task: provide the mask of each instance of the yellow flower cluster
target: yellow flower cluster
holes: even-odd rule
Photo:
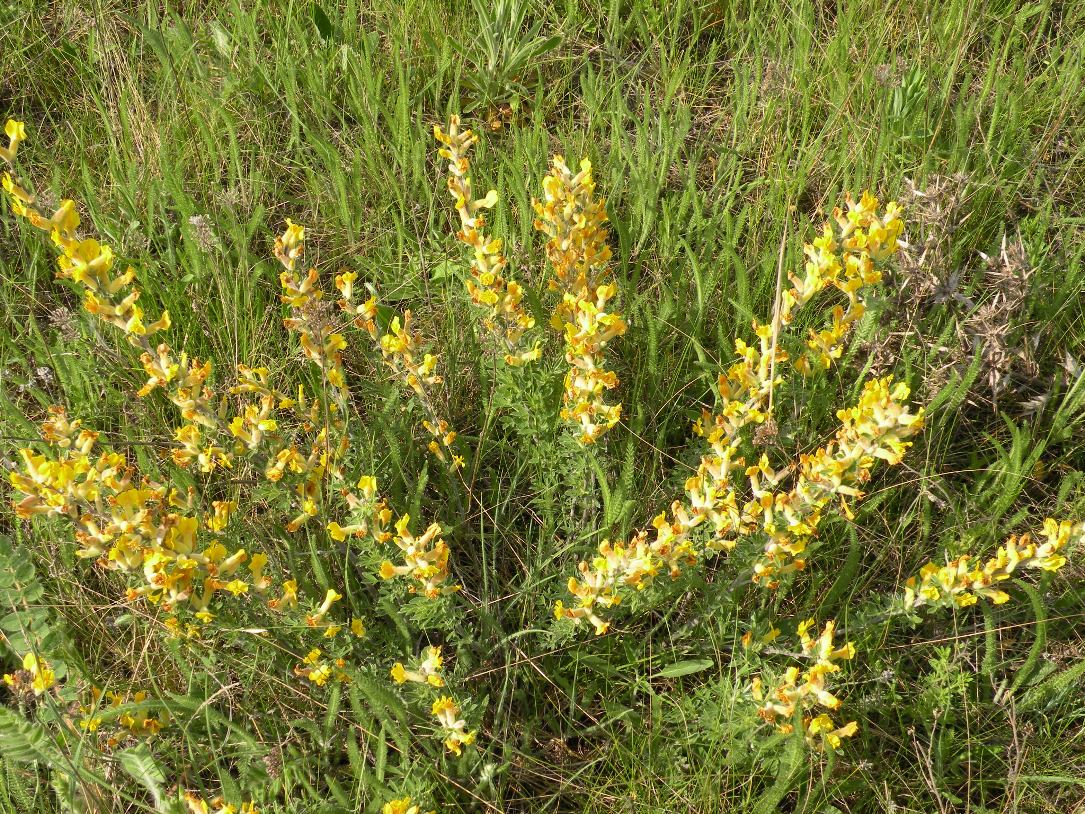
[[[852,736],[859,730],[855,720],[839,728],[827,713],[812,714],[818,706],[833,710],[839,709],[840,701],[828,688],[828,678],[841,669],[839,662],[852,659],[856,652],[853,644],[849,642],[839,648],[834,645],[835,621],[828,621],[817,638],[812,637],[809,631],[816,624],[810,619],[800,624],[798,629],[803,655],[813,660],[813,664],[805,672],[795,666],[789,667],[780,681],[766,691],[759,676],[753,680],[751,695],[761,705],[758,711],[759,716],[783,733],[793,732],[793,721],[797,713],[802,715],[802,723],[807,743],[838,748],[843,738]]]
[[[432,702],[431,713],[437,720],[446,749],[458,757],[462,755],[462,747],[474,743],[477,732],[468,730],[466,721],[462,718],[460,706],[450,696],[440,695]],[[412,668],[406,668],[402,662],[396,662],[391,669],[390,674],[394,682],[399,685],[418,685],[421,690],[444,687],[445,681],[441,674],[444,664],[441,646],[427,646]]]
[[[366,475],[361,477],[357,485],[361,492],[361,498],[346,487],[339,492],[354,515],[353,521],[344,526],[333,520],[327,527],[330,536],[337,541],[345,541],[348,537],[362,538],[370,534],[375,542],[382,544],[393,541],[402,553],[404,564],[398,566],[389,560],[383,562],[380,569],[382,579],[390,579],[400,576],[407,576],[415,583],[409,588],[413,592],[420,590],[429,598],[458,591],[459,585],[445,585],[450,575],[448,567],[449,550],[441,535],[440,524],[431,524],[421,536],[415,537],[409,531],[410,515],[403,515],[394,523],[395,535],[388,530],[393,514],[385,501],[377,496],[377,483],[374,477]]]
[[[320,648],[313,648],[303,659],[301,665],[295,666],[294,671],[295,675],[308,680],[318,686],[323,686],[332,678],[341,683],[347,683],[351,680],[349,676],[343,669],[346,665],[344,658],[328,659],[323,658],[324,654]],[[334,592],[329,591],[329,596]]]
[[[407,682],[420,683],[439,688],[444,686],[444,680],[440,674],[443,664],[443,658],[441,652],[441,646],[428,646],[424,649],[422,657],[414,669],[408,669],[400,662],[396,662],[391,669],[391,676],[395,683],[400,684]]]
[[[355,487],[361,491],[360,497],[352,490],[345,487],[340,490],[340,495],[354,515],[354,520],[344,526],[334,520],[328,524],[327,529],[331,537],[338,542],[344,542],[348,537],[363,538],[370,534],[377,543],[384,543],[390,540],[392,535],[387,529],[392,519],[393,513],[383,498],[378,498],[376,477],[368,475],[362,475]]]
[[[347,661],[344,657],[326,653],[319,647],[313,647],[294,668],[294,673],[297,677],[306,679],[314,685],[323,687],[331,678],[340,683],[348,683],[352,680],[347,670]],[[323,639],[335,639],[344,629],[344,625],[331,618],[329,614],[335,604],[344,597],[335,590],[328,588],[320,604],[304,616],[304,624],[310,630],[320,632]],[[359,618],[352,618],[349,627],[350,634],[358,638],[363,638],[366,634],[365,626]],[[295,581],[291,581],[284,586],[284,596],[289,591],[289,607],[297,607],[297,589]],[[268,604],[277,607],[286,606],[287,602],[277,602]],[[347,653],[350,646],[343,647],[340,643],[340,652]]]
[[[25,496],[14,504],[18,516],[52,515],[68,517],[75,525],[78,557],[97,559],[102,567],[141,576],[141,584],[128,588],[127,600],[142,598],[171,612],[185,606],[203,624],[213,620],[212,601],[217,594],[229,594],[236,598],[250,594],[267,595],[274,582],[265,572],[269,559],[261,551],[250,555],[243,549],[229,553],[222,539],[237,505],[232,501],[212,501],[208,510],[199,510],[192,494],[171,490],[138,475],[120,454],[108,450],[95,454],[97,434],[68,419],[62,408],[53,407],[42,427],[42,436],[56,454],[55,458],[22,449],[23,468],[8,475],[14,489]],[[334,636],[342,627],[325,618],[339,594],[330,589],[323,603],[304,619],[309,627],[321,629],[326,637]],[[266,604],[271,610],[286,611],[298,606],[297,582],[291,578],[282,583],[282,596],[269,599]],[[191,624],[184,627],[176,616],[168,615],[163,622],[172,636],[199,637],[199,628]]]
[[[1030,534],[1012,535],[985,564],[972,566],[973,558],[968,555],[963,555],[941,567],[929,562],[920,571],[918,577],[911,577],[906,581],[903,602],[904,608],[909,610],[921,607],[964,607],[975,604],[981,596],[996,605],[1008,602],[1009,594],[997,587],[998,583],[1008,580],[1019,567],[1056,572],[1067,563],[1066,557],[1062,553],[1070,543],[1085,541],[1085,525],[1045,518],[1041,534],[1045,542],[1035,542]]]
[[[567,584],[568,591],[578,600],[575,606],[567,607],[560,599],[555,606],[555,618],[569,619],[576,623],[585,619],[592,623],[598,636],[608,632],[610,623],[598,615],[597,608],[609,608],[621,603],[621,590],[628,588],[644,590],[662,569],[675,578],[683,567],[697,563],[699,554],[690,537],[692,530],[703,521],[705,514],[688,513],[677,500],[673,506],[675,522],[668,522],[665,512],[654,518],[655,540],[650,540],[648,531],[642,530],[627,544],[604,540],[598,547],[597,554],[590,562],[582,561],[578,566],[580,578],[571,577]]]
[[[495,205],[498,199],[497,192],[491,189],[484,198],[474,200],[468,154],[477,137],[469,130],[460,130],[460,117],[453,114],[450,118],[447,134],[435,125],[434,138],[445,147],[439,150],[439,155],[449,161],[448,187],[461,223],[457,238],[473,249],[474,254],[466,287],[474,304],[486,309],[483,324],[505,344],[505,362],[511,366],[519,366],[538,359],[541,352],[537,344],[528,351],[521,348],[523,334],[534,326],[534,319],[525,312],[522,305],[523,289],[516,281],[503,277],[508,262],[503,252],[503,240],[491,238],[484,233],[485,219],[482,213]]]
[[[867,383],[858,406],[837,414],[843,423],[834,442],[800,459],[799,464],[776,473],[764,455],[751,467],[739,453],[744,427],[763,424],[771,415],[773,389],[783,381],[775,370],[789,355],[778,347],[778,327],[791,323],[797,310],[831,284],[849,296],[849,314],[833,313],[837,343],[862,312],[861,287],[881,279],[877,266],[895,254],[901,229],[900,207],[890,202],[882,219],[876,215],[878,201],[865,192],[857,205],[847,196],[848,214],[834,209],[835,230],[827,223],[821,237],[805,247],[807,259],[804,279],[791,274],[793,288],[784,292],[779,318],[775,325],[753,322],[758,344],[735,340],[735,360],[718,378],[717,385],[722,405],[714,415],[705,410],[693,428],[711,447],[685,485],[687,502],[674,501],[669,518],[665,512],[653,519],[654,539],[643,529],[628,544],[603,541],[593,561],[579,563],[580,579],[570,578],[568,588],[577,600],[576,607],[556,606],[556,617],[591,621],[599,634],[610,627],[594,610],[618,604],[622,588],[644,589],[662,570],[675,577],[685,565],[693,565],[705,552],[691,536],[702,523],[712,529],[705,550],[713,552],[732,550],[738,537],[763,532],[768,538],[764,553],[754,567],[754,581],[775,588],[779,575],[803,567],[802,553],[816,532],[823,511],[837,497],[844,513],[850,516],[847,498],[862,497],[858,487],[865,482],[876,459],[897,464],[908,445],[904,440],[922,427],[922,410],[912,415],[900,403],[908,397],[908,388],[885,379]],[[596,233],[589,229],[587,236],[573,233],[568,245],[590,244],[601,249],[563,252],[560,242],[547,247],[560,279],[590,286],[592,274],[610,255]],[[751,496],[740,505],[735,480],[746,475]],[[775,487],[796,468],[799,474],[792,489],[778,492]],[[566,185],[548,178],[557,201]]]
[[[832,312],[832,326],[820,331],[811,330],[807,343],[808,353],[796,360],[796,367],[803,375],[811,372],[811,358],[825,370],[842,354],[844,337],[866,311],[861,292],[864,287],[881,282],[882,274],[876,264],[884,263],[897,252],[904,224],[900,217],[902,209],[895,201],[888,203],[882,216],[878,216],[879,200],[865,191],[856,203],[849,193],[846,197],[847,212],[837,208],[832,212],[832,223],[826,223],[820,236],[803,248],[806,259],[803,278],[789,273],[792,288],[783,292],[779,321],[784,325],[791,324],[795,311],[828,286],[836,287],[847,296],[848,309],[836,305]]]
[[[553,314],[552,325],[563,332],[569,369],[565,379],[563,419],[579,424],[581,444],[592,444],[620,420],[621,404],[607,405],[603,393],[618,384],[616,373],[606,369],[603,352],[608,342],[626,332],[628,326],[619,314],[608,311],[608,303],[617,293],[617,284],[607,274],[611,252],[607,242],[605,203],[594,198],[595,187],[590,162],[584,158],[576,175],[569,169],[561,155],[554,155],[550,172],[543,181],[543,199],[534,201],[535,228],[547,235],[547,256],[555,272],[549,286],[563,298]]]
[[[756,347],[739,338],[735,342],[735,361],[717,377],[717,387],[722,404],[721,409],[715,414],[704,411],[694,426],[694,431],[705,438],[712,445],[717,456],[726,448],[738,448],[740,430],[751,424],[762,424],[769,416],[768,402],[773,388],[782,382],[782,378],[773,374],[775,363],[787,360],[787,353],[774,348],[775,342],[771,326],[754,323],[754,328],[759,341]]]
[[[408,796],[390,801],[382,806],[382,814],[421,814],[421,810],[420,806],[412,803],[412,798]],[[436,814],[436,811],[431,811],[426,814]]]
[[[223,797],[217,797],[208,802],[196,793],[185,791],[184,800],[190,814],[260,814],[255,802],[251,800],[238,806],[226,802]]]
[[[4,674],[2,678],[4,684],[17,694],[28,690],[36,697],[44,694],[56,684],[56,676],[55,672],[46,660],[33,652],[28,652],[22,659],[22,670],[12,674]]]
[[[402,322],[395,316],[382,336],[376,325],[377,305],[374,297],[357,306],[352,302],[357,273],[346,271],[335,276],[335,285],[340,294],[339,309],[373,338],[387,367],[414,392],[427,415],[422,424],[432,437],[428,447],[431,453],[454,470],[463,466],[465,460],[451,451],[456,435],[434,407],[431,389],[443,380],[435,373],[437,357],[421,351],[422,338],[410,328],[411,311],[405,312]],[[384,501],[376,497],[376,480],[363,475],[356,486],[363,492],[361,498],[345,487],[339,493],[357,519],[344,527],[334,520],[326,526],[330,536],[339,541],[372,533],[377,543],[393,540],[403,554],[405,564],[398,566],[387,560],[380,566],[382,579],[408,575],[428,598],[458,590],[458,586],[447,586],[449,549],[440,536],[440,525],[432,524],[422,536],[415,538],[408,530],[409,517],[405,515],[396,522],[396,536],[386,530],[393,514]],[[346,340],[330,326],[329,320],[315,312],[322,295],[315,268],[300,282],[292,272],[304,251],[304,228],[288,221],[286,231],[276,241],[275,254],[285,269],[281,278],[284,290],[283,301],[289,305],[296,316],[286,321],[287,327],[299,331],[305,354],[319,365],[334,386],[344,388],[340,351],[346,347]],[[338,405],[330,404],[328,408],[334,429],[340,431],[341,441],[335,448],[340,455],[348,446],[343,422],[335,417]],[[312,491],[302,505],[315,515],[319,484],[308,478],[301,486]],[[325,450],[313,470],[322,481],[329,456]],[[267,405],[278,394],[261,391]],[[310,670],[308,676],[325,677],[323,669]],[[317,439],[327,447],[324,429]],[[338,479],[340,474],[336,467],[328,473]]]
[[[809,455],[801,455],[798,476],[792,490],[775,492],[780,475],[771,469],[764,455],[757,466],[747,469],[752,497],[743,508],[743,525],[748,527],[756,523],[768,537],[762,557],[754,564],[753,581],[775,589],[780,575],[804,567],[803,554],[816,533],[825,509],[837,500],[843,514],[851,520],[853,516],[848,501],[864,497],[860,487],[870,479],[872,466],[879,460],[891,465],[899,464],[911,443],[906,440],[923,427],[923,409],[911,414],[903,403],[911,392],[904,383],[892,384],[892,376],[867,382],[859,401],[854,407],[838,411],[837,416],[842,423],[833,441]]]
[[[446,749],[458,757],[462,755],[462,747],[474,744],[476,736],[476,731],[468,731],[466,722],[461,716],[461,709],[450,696],[442,696],[433,702],[431,711],[441,729]]]
[[[149,325],[145,323],[143,310],[137,303],[140,297],[140,290],[132,285],[136,273],[131,267],[115,278],[112,273],[115,258],[112,249],[92,238],[81,239],[77,233],[81,221],[72,200],[64,200],[51,216],[47,217],[35,207],[35,198],[15,181],[11,173],[5,172],[0,181],[10,200],[13,212],[27,220],[32,226],[49,234],[61,253],[58,259],[58,277],[71,280],[84,286],[84,310],[123,330],[129,341],[149,354],[151,348],[148,337],[171,326],[168,311]],[[10,145],[0,156],[10,164],[14,160],[19,142],[25,139],[24,123],[8,120],[4,131],[9,135]]]
[[[280,409],[292,407],[302,422],[302,429],[307,432],[316,431],[308,454],[303,454],[293,440],[288,446],[276,439],[269,445],[265,477],[278,482],[286,471],[301,476],[295,486],[301,512],[287,524],[288,531],[295,532],[319,511],[326,481],[339,477],[338,460],[349,448],[349,440],[342,412],[346,388],[341,353],[347,347],[345,337],[337,332],[323,305],[323,293],[317,284],[319,273],[312,267],[302,279],[294,271],[304,252],[304,228],[288,220],[284,233],[275,239],[274,254],[284,268],[280,275],[281,299],[290,309],[290,316],[284,319],[285,328],[298,333],[303,355],[319,368],[325,381],[332,386],[335,397],[330,402],[320,397],[308,399],[300,386],[297,399],[282,395],[268,384],[266,369],[239,366],[240,385],[231,389],[233,394],[250,393],[260,396],[258,404],[248,406],[230,425],[230,433],[251,449],[257,449],[266,432],[275,432],[278,423],[270,416],[276,401]],[[329,438],[333,435],[340,439],[334,444]]]
[[[743,465],[728,424],[720,423],[710,434],[714,453],[703,457],[697,473],[686,482],[688,505],[675,500],[669,520],[665,512],[653,519],[654,537],[642,529],[628,544],[602,542],[593,561],[579,563],[580,578],[569,579],[568,590],[578,601],[572,608],[559,601],[554,609],[557,619],[589,620],[600,635],[610,626],[596,611],[619,604],[624,588],[645,589],[661,571],[677,577],[683,566],[694,565],[707,552],[733,549],[737,536],[761,533],[767,537],[763,552],[753,566],[752,581],[774,588],[780,575],[804,567],[803,553],[817,530],[824,510],[837,499],[845,514],[851,515],[847,500],[863,497],[859,487],[868,480],[875,460],[898,464],[909,444],[905,439],[922,427],[922,410],[911,414],[901,403],[909,396],[909,389],[886,378],[867,382],[857,406],[837,412],[842,424],[834,441],[811,454],[801,456],[793,488],[775,491],[787,472],[775,472],[765,456],[745,471],[751,496],[739,507],[731,474]],[[708,520],[714,533],[706,548],[696,542],[692,532]]]
[[[441,418],[434,404],[430,388],[442,383],[443,379],[435,373],[437,357],[426,352],[418,362],[422,341],[419,333],[411,330],[411,312],[406,310],[402,322],[398,316],[392,318],[387,333],[380,337],[379,344],[385,362],[415,393],[427,416],[423,421],[423,426],[431,436],[428,446],[429,451],[442,462],[448,462],[453,471],[464,467],[464,458],[451,450],[456,436],[445,419]],[[446,457],[446,449],[451,458]]]
[[[774,373],[778,364],[787,361],[789,355],[778,347],[780,328],[791,324],[798,310],[831,285],[847,295],[849,305],[847,313],[838,307],[833,310],[833,326],[825,331],[811,333],[807,346],[817,357],[821,367],[828,368],[842,351],[842,342],[849,330],[864,312],[865,306],[860,297],[863,287],[881,281],[881,272],[877,265],[886,262],[896,253],[903,224],[900,218],[901,208],[894,202],[888,203],[883,218],[877,217],[878,200],[865,191],[859,203],[854,203],[850,194],[846,196],[847,216],[838,208],[833,211],[834,227],[826,222],[821,236],[803,247],[806,258],[804,277],[788,274],[793,287],[784,291],[776,324],[765,324],[755,321],[753,327],[758,340],[756,347],[739,338],[735,341],[735,361],[718,378],[717,385],[722,406],[714,416],[706,411],[694,429],[714,446],[714,454],[719,457],[726,446],[737,446],[739,431],[750,424],[762,424],[769,416],[772,391],[784,381]],[[803,356],[795,363],[801,372],[810,372],[808,357]]]
[[[409,530],[410,515],[405,514],[398,519],[395,525],[396,533],[392,540],[402,553],[403,564],[398,566],[388,560],[383,561],[379,572],[383,579],[391,579],[398,576],[408,576],[415,582],[409,587],[412,593],[419,590],[430,599],[461,590],[459,585],[445,585],[451,575],[448,568],[449,548],[441,537],[441,526],[436,523],[431,524],[422,535],[416,537]]]
[[[49,219],[35,209],[33,198],[6,173],[3,182],[17,213],[50,234],[60,249],[60,276],[83,286],[87,311],[120,328],[138,349],[147,378],[140,397],[161,388],[178,408],[185,423],[177,429],[169,459],[182,468],[194,467],[205,473],[233,467],[243,455],[272,483],[287,482],[296,488],[301,511],[286,527],[294,532],[321,510],[328,487],[335,483],[352,519],[344,524],[328,523],[327,532],[335,540],[371,535],[377,543],[395,542],[404,564],[382,563],[382,577],[408,577],[412,590],[434,597],[460,589],[449,583],[449,550],[436,523],[416,538],[405,514],[392,526],[393,515],[370,475],[362,476],[355,490],[345,487],[338,461],[347,450],[345,382],[342,357],[347,342],[334,326],[313,269],[303,277],[295,271],[305,252],[305,229],[289,221],[273,253],[281,264],[282,301],[290,308],[285,327],[298,333],[303,354],[318,366],[333,392],[332,398],[287,395],[274,388],[267,368],[238,365],[238,381],[228,391],[240,404],[232,411],[230,399],[210,387],[212,364],[149,342],[150,336],[169,327],[169,315],[147,325],[131,270],[114,277],[112,249],[95,241],[80,239],[75,205],[67,200]],[[238,505],[226,499],[204,506],[195,489],[177,490],[140,476],[121,454],[98,447],[98,436],[54,407],[41,430],[50,451],[22,450],[24,466],[11,474],[19,516],[64,515],[75,525],[80,557],[97,559],[104,567],[138,575],[138,583],[127,591],[129,601],[141,597],[169,611],[163,622],[171,637],[199,638],[202,628],[174,614],[182,608],[204,624],[212,621],[214,597],[268,595],[266,606],[276,612],[296,612],[296,627],[328,640],[338,636],[345,626],[331,617],[342,595],[332,587],[305,612],[300,610],[298,581],[284,578],[277,591],[266,573],[267,555],[226,550],[224,533]],[[373,338],[386,365],[413,391],[425,409],[430,451],[457,470],[465,461],[452,448],[456,435],[434,407],[433,388],[441,383],[435,356],[422,352],[420,336],[411,330],[409,311],[383,334],[376,329],[377,302],[351,305],[356,274],[349,271],[336,276],[340,310]],[[313,686],[351,679],[338,639],[332,654],[314,646],[293,670]],[[457,752],[475,739],[450,700],[435,710],[447,747]],[[9,677],[9,683],[26,683],[29,692],[44,693],[56,680],[47,662],[28,657],[29,668]],[[398,665],[406,682],[421,676],[428,687],[443,686],[441,649],[433,648],[412,671]],[[123,711],[117,737],[154,734],[165,720]],[[233,805],[191,797],[191,810],[237,811]],[[90,705],[82,710],[84,730],[97,731],[103,720]],[[8,126],[11,143],[2,157],[13,159],[24,129]],[[361,619],[352,618],[348,629],[357,638],[366,635]],[[113,707],[128,701],[118,696],[109,700]]]
[[[110,691],[104,694],[110,708],[117,709],[127,704],[133,704],[136,709],[122,712],[116,719],[117,727],[104,738],[104,743],[107,748],[116,748],[127,738],[148,738],[155,735],[171,722],[168,715],[162,712],[158,717],[153,717],[139,708],[148,700],[148,692],[138,691],[131,695]],[[90,689],[90,703],[78,705],[78,711],[81,717],[78,722],[79,727],[88,732],[98,732],[103,722],[102,717],[96,714],[101,708],[102,691],[93,685]]]
[[[195,462],[206,473],[220,467],[231,467],[233,455],[246,451],[272,459],[267,469],[268,478],[276,481],[287,467],[304,477],[297,489],[303,512],[288,526],[294,530],[317,512],[317,499],[327,463],[326,438],[318,438],[308,459],[293,448],[260,450],[260,445],[278,426],[271,412],[274,392],[266,384],[266,371],[238,368],[243,384],[231,392],[261,391],[261,403],[247,406],[232,420],[227,420],[225,400],[216,406],[216,393],[207,385],[212,371],[211,363],[189,358],[183,351],[178,357],[165,342],[153,347],[150,336],[171,326],[168,311],[148,325],[138,302],[141,292],[133,284],[135,273],[131,268],[119,276],[113,277],[114,253],[110,247],[90,238],[81,239],[77,232],[80,222],[74,202],[65,200],[51,217],[45,217],[34,206],[34,198],[17,184],[8,172],[3,175],[3,185],[12,201],[13,210],[37,228],[48,232],[60,250],[58,276],[83,286],[85,311],[121,329],[129,342],[142,350],[141,361],[148,379],[137,395],[145,397],[158,388],[164,388],[186,422],[174,432],[179,447],[173,451],[174,462],[183,467]],[[276,243],[276,253],[285,264],[295,262],[301,254],[300,228],[288,227],[287,234]],[[338,345],[330,336],[321,346],[309,335],[307,353],[320,355],[325,344]],[[279,395],[280,407],[296,406],[300,415],[305,405]],[[10,122],[7,129],[25,139],[23,124]],[[329,362],[329,376],[335,378],[337,354]],[[227,447],[225,439],[232,436],[238,442]],[[14,158],[13,149],[3,158]]]
[[[52,407],[42,429],[43,439],[53,443],[59,456],[53,460],[28,448],[21,450],[23,469],[9,474],[11,485],[25,497],[14,505],[18,516],[26,518],[39,514],[68,516],[75,526],[80,558],[96,558],[103,567],[142,575],[145,583],[128,591],[129,601],[142,596],[168,610],[186,602],[194,612],[205,613],[215,592],[228,591],[236,596],[247,592],[250,586],[259,593],[271,585],[262,573],[266,556],[252,558],[249,582],[238,577],[239,568],[250,557],[242,548],[230,554],[219,539],[237,505],[228,501],[215,501],[211,513],[196,514],[190,497],[145,479],[137,481],[135,471],[120,454],[108,450],[93,456],[98,434],[82,428],[80,421],[69,421],[62,408]],[[204,531],[213,534],[211,542],[199,540]]]
[[[308,397],[303,386],[299,386],[296,397],[288,397],[269,385],[267,368],[250,368],[238,365],[240,383],[230,389],[231,394],[252,394],[258,397],[258,402],[246,406],[229,423],[229,432],[234,438],[235,452],[250,451],[254,457],[264,461],[264,476],[273,483],[279,483],[288,472],[296,482],[295,487],[300,513],[287,524],[287,530],[293,533],[318,513],[326,482],[331,478],[341,478],[338,461],[348,448],[348,440],[340,409],[336,402],[327,403],[321,397]],[[276,404],[280,410],[291,409],[301,432],[287,442],[279,431],[279,423],[273,412]],[[187,445],[182,453],[175,452],[175,461],[183,465],[193,454]],[[300,447],[298,437],[311,434],[307,449]],[[339,442],[335,444],[328,442],[329,430],[339,435]],[[179,433],[178,440],[185,441]]]

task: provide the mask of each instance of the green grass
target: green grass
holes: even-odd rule
[[[171,694],[176,725],[150,746],[171,785],[265,792],[264,811],[370,811],[407,792],[444,811],[1070,812],[1085,804],[1082,553],[1031,601],[1022,587],[1004,607],[937,615],[920,625],[868,626],[839,693],[861,732],[830,757],[758,727],[743,696],[752,668],[737,646],[746,620],[857,619],[928,560],[969,550],[981,555],[1050,514],[1085,517],[1082,390],[1064,360],[1084,360],[1085,299],[1085,8],[1075,3],[948,2],[528,3],[527,24],[560,42],[517,74],[481,71],[480,19],[469,2],[98,4],[0,4],[0,116],[26,120],[30,136],[20,166],[36,188],[79,200],[84,218],[136,268],[145,299],[172,312],[171,343],[228,371],[240,361],[264,364],[288,382],[310,378],[282,324],[272,243],[287,217],[308,226],[307,258],[326,275],[350,267],[394,308],[410,308],[446,372],[447,415],[474,452],[471,502],[447,500],[447,478],[426,461],[416,421],[360,336],[347,360],[360,426],[354,465],[377,475],[396,509],[444,523],[464,596],[453,621],[382,594],[313,529],[294,539],[254,509],[244,533],[309,586],[349,583],[374,636],[372,672],[350,692],[310,693],[243,636],[200,660],[160,641],[143,615],[114,603],[120,581],[76,560],[63,523],[26,525],[5,513],[0,528],[33,560],[55,618],[86,676]],[[997,254],[1002,234],[1021,237],[1034,270],[1005,340],[1010,352],[1029,346],[1036,371],[1016,376],[996,401],[967,334],[968,306],[928,301],[908,320],[909,291],[888,280],[840,368],[798,388],[781,418],[781,449],[812,450],[832,434],[835,409],[854,398],[875,348],[893,331],[911,330],[894,368],[931,407],[927,426],[901,468],[877,475],[854,523],[828,523],[811,569],[781,594],[724,591],[734,575],[726,559],[675,586],[661,587],[639,613],[619,616],[613,634],[596,639],[553,631],[551,610],[575,564],[604,536],[629,535],[676,498],[699,452],[689,424],[712,400],[710,383],[753,317],[771,314],[781,240],[787,269],[800,266],[802,243],[845,190],[869,188],[886,200],[955,173],[965,177],[945,261],[977,308],[995,300],[977,253]],[[431,129],[459,110],[483,136],[473,162],[476,186],[502,193],[492,219],[541,324],[546,324],[545,263],[530,211],[551,153],[589,157],[608,204],[621,309],[632,327],[612,348],[624,422],[589,452],[526,421],[501,383],[460,281],[466,270]],[[0,432],[12,457],[48,404],[61,403],[157,472],[174,410],[162,399],[135,400],[143,376],[131,347],[81,313],[75,291],[53,279],[52,250],[4,211],[0,229]],[[386,668],[430,637],[455,653],[454,675],[481,727],[478,757],[449,762],[426,734],[425,712],[394,697]],[[44,811],[58,806],[46,769],[8,760],[0,769],[0,812]],[[532,397],[551,404],[561,388],[560,344],[552,338]],[[134,781],[110,805],[134,811],[149,802]],[[488,133],[491,110],[513,104],[513,122]],[[667,666],[696,659],[702,670],[668,678]],[[506,53],[530,32],[506,31]],[[1041,410],[1024,409],[1024,397],[1047,396]]]

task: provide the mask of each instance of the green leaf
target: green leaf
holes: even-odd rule
[[[41,724],[24,719],[11,709],[0,707],[0,754],[16,762],[54,764],[59,758],[59,751],[46,730]]]
[[[146,744],[140,744],[134,747],[119,752],[116,756],[119,763],[126,773],[146,788],[152,796],[156,807],[160,807],[162,800],[162,785],[165,781],[165,777]]]
[[[709,669],[715,665],[714,661],[710,659],[694,659],[690,660],[683,660],[664,668],[653,675],[652,679],[669,678],[674,678],[694,674]]]
[[[232,53],[231,37],[218,21],[212,21],[209,26],[214,46],[221,56],[229,58]]]
[[[312,16],[314,24],[323,40],[331,40],[334,34],[334,29],[332,24],[326,13],[318,4],[314,3],[312,7]]]

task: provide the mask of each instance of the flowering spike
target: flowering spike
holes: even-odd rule
[[[483,199],[474,200],[468,153],[477,138],[470,130],[461,129],[459,116],[452,115],[447,133],[438,126],[434,127],[435,140],[446,146],[440,150],[440,155],[448,160],[448,188],[460,219],[461,229],[456,237],[474,250],[466,287],[474,304],[485,309],[483,320],[484,326],[503,342],[506,351],[505,360],[511,366],[519,366],[538,359],[541,352],[537,344],[529,350],[522,349],[521,342],[523,335],[534,326],[534,319],[524,311],[522,303],[523,291],[519,284],[504,276],[508,263],[501,240],[488,237],[483,231],[485,220],[481,211],[494,207],[498,201],[498,193],[491,189]]]
[[[561,331],[566,345],[566,359],[570,367],[565,379],[563,417],[581,428],[580,443],[592,444],[621,420],[621,404],[607,404],[603,393],[617,386],[617,375],[604,367],[603,350],[612,339],[624,335],[628,327],[620,315],[609,311],[607,303],[617,295],[617,284],[606,281],[611,252],[607,241],[605,202],[594,197],[595,188],[590,161],[584,159],[575,175],[560,155],[554,155],[550,174],[543,181],[543,199],[532,202],[537,216],[534,227],[548,236],[547,256],[555,272],[549,286],[562,297],[551,319],[553,327]]]

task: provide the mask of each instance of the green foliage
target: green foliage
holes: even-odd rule
[[[538,35],[544,22],[541,18],[525,31],[525,21],[530,6],[522,0],[498,0],[491,2],[472,0],[472,6],[477,16],[477,24],[468,28],[468,35],[474,35],[474,42],[461,44],[455,37],[447,40],[469,68],[462,73],[461,80],[475,99],[474,105],[494,106],[499,103],[511,103],[518,108],[521,101],[534,95],[525,84],[528,74],[538,71],[538,60],[558,46],[560,38],[556,36],[544,37]],[[469,104],[464,110],[472,110],[474,106]]]
[[[16,762],[41,763],[50,766],[60,763],[60,753],[51,735],[44,725],[26,720],[10,709],[0,707],[0,734],[3,738],[3,754],[5,758]]]
[[[42,602],[46,589],[38,579],[30,551],[26,546],[13,546],[8,538],[0,536],[0,641],[9,656],[21,657],[29,651],[46,655],[54,665],[59,677],[63,677],[67,669],[63,660],[66,649],[63,627],[57,624],[49,606]]]

